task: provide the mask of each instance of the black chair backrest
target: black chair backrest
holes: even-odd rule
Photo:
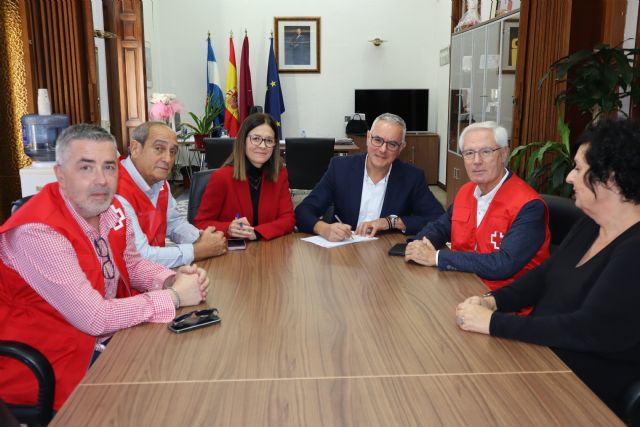
[[[563,240],[571,228],[584,214],[580,209],[575,206],[574,200],[554,195],[545,194],[541,194],[541,196],[548,206],[549,212],[549,226],[551,238],[550,251],[552,252]]]
[[[193,220],[196,215],[200,205],[202,197],[208,184],[211,174],[215,169],[208,169],[201,171],[195,172],[192,177],[191,182],[187,215],[188,222],[193,224]]]
[[[205,161],[209,169],[215,169],[220,167],[231,154],[235,138],[204,138],[205,152]]]
[[[289,187],[293,189],[313,189],[326,171],[330,161],[334,154],[335,138],[285,138],[285,161],[289,176]]]
[[[13,201],[10,206],[10,213],[12,214],[14,213],[27,202],[31,199],[32,195],[30,195],[17,200]]]
[[[640,380],[637,380],[627,389],[623,396],[622,401],[623,409],[627,424],[631,427],[640,427]]]
[[[50,422],[53,416],[53,403],[55,391],[55,377],[51,364],[41,352],[34,348],[26,344],[13,341],[0,341],[0,355],[16,359],[28,367],[34,374],[38,382],[38,398],[35,405],[19,405],[7,404],[8,408],[20,422],[32,426],[40,425],[45,426]]]

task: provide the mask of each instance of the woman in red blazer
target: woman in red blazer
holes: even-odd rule
[[[292,203],[289,191],[288,174],[281,159],[276,123],[270,115],[262,113],[256,113],[247,117],[240,128],[230,157],[221,168],[213,172],[204,194],[194,222],[196,226],[202,229],[208,226],[214,226],[217,230],[225,232],[228,237],[254,240],[261,238],[268,240],[284,235],[293,231],[295,220]]]

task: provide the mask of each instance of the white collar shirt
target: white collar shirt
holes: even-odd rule
[[[380,218],[388,181],[392,167],[391,165],[385,177],[377,183],[374,183],[369,176],[367,170],[366,157],[365,162],[363,182],[360,207],[358,219],[358,224]]]
[[[480,225],[493,199],[498,191],[505,181],[509,176],[509,171],[505,168],[504,170],[505,172],[503,177],[500,181],[491,191],[484,195],[481,195],[481,191],[477,185],[474,191],[474,196],[477,200],[476,223],[476,228]]]

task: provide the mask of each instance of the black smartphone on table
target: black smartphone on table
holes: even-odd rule
[[[391,256],[400,256],[404,257],[407,244],[416,239],[412,238],[408,238],[405,243],[398,243],[394,245],[389,249],[388,254]]]
[[[215,324],[220,322],[221,320],[217,309],[211,308],[212,309],[195,310],[177,317],[168,325],[168,329],[177,334]]]
[[[246,241],[243,239],[228,239],[228,249],[229,251],[236,250],[242,250],[246,249]]]

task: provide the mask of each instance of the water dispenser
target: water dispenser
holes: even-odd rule
[[[23,115],[21,120],[25,153],[35,161],[44,162],[51,162],[55,161],[55,145],[57,137],[62,130],[69,126],[69,117],[65,114],[39,115],[35,114]]]

